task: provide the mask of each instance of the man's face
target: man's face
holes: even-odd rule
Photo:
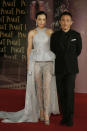
[[[63,15],[60,20],[59,22],[63,31],[66,32],[69,30],[73,22],[72,23],[72,19],[71,16],[67,15]]]
[[[43,14],[40,15],[39,14],[36,20],[37,26],[41,28],[44,28],[46,24],[46,16]]]

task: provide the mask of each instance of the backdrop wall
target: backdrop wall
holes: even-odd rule
[[[0,3],[0,16],[1,14],[0,21],[0,88],[25,88],[26,86],[26,60],[27,40],[27,35],[30,29],[35,28],[35,15],[38,10],[44,10],[47,12],[48,16],[47,23],[47,27],[50,27],[54,29],[54,30],[58,30],[59,27],[58,20],[60,13],[66,10],[70,11],[72,13],[74,22],[72,28],[76,30],[81,33],[82,39],[82,50],[81,54],[78,59],[79,63],[79,74],[77,74],[75,92],[86,93],[87,93],[87,14],[86,16],[87,10],[87,0],[18,0],[1,0]]]

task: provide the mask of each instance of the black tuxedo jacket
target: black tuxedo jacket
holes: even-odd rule
[[[58,73],[65,73],[63,72],[70,73],[78,73],[79,71],[78,66],[78,62],[77,58],[81,52],[82,46],[82,42],[81,38],[80,33],[79,33],[75,31],[70,29],[67,33],[66,31],[66,33],[61,30],[59,31],[54,32],[51,37],[51,44],[50,42],[51,46],[50,44],[51,49],[55,54],[56,55],[55,64],[55,71],[56,75]]]

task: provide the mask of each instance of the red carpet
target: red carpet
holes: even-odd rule
[[[74,126],[72,127],[68,127],[59,125],[60,119],[61,121],[61,116],[59,115],[60,116],[55,115],[57,116],[52,115],[51,117],[50,124],[49,126],[44,125],[42,122],[34,123],[26,123],[8,124],[0,123],[0,131],[37,131],[35,130],[40,131],[49,131],[47,130],[52,131],[87,131],[87,94],[77,94],[76,92],[75,97],[75,109],[74,122]],[[25,94],[25,90],[18,90],[4,89],[0,89],[0,110],[11,111],[17,111],[23,108],[24,106],[24,100]]]

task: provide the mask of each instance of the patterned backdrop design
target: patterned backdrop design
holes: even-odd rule
[[[82,53],[81,54],[78,59],[79,61],[79,66],[80,72],[77,76],[76,81],[76,86],[75,91],[78,92],[87,93],[87,68],[86,70],[87,64],[87,18],[86,14],[87,10],[86,5],[87,5],[87,1],[85,0],[18,0],[1,0],[0,3],[0,16],[1,14],[0,21],[0,88],[25,88],[26,86],[26,73],[27,75],[26,66],[26,61],[27,41],[27,35],[29,31],[30,30],[36,27],[35,20],[35,15],[39,10],[43,10],[47,12],[48,16],[47,23],[47,27],[53,28],[54,30],[58,30],[59,28],[59,24],[58,22],[60,13],[64,11],[69,11],[72,13],[73,17],[74,24],[73,24],[72,28],[80,32],[82,37],[83,45]]]
[[[25,88],[26,86],[26,78],[27,74],[26,65],[27,43],[27,35],[29,31],[30,30],[36,27],[35,22],[35,15],[38,11],[42,10],[46,11],[48,15],[47,24],[48,27],[51,27],[51,23],[53,22],[53,0],[18,0],[3,0],[1,1],[0,2],[0,16],[1,14],[0,21],[0,38],[1,36],[0,43],[0,63],[1,61],[0,68],[0,88]]]

